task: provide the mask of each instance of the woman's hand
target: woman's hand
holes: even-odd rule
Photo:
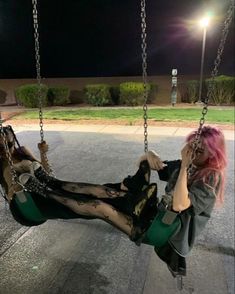
[[[15,170],[20,173],[26,173],[31,172],[31,169],[32,161],[28,160],[21,160],[23,161],[13,164]]]
[[[145,154],[140,158],[139,162],[144,161],[142,160],[147,160],[151,169],[153,170],[157,170],[157,171],[162,169],[167,165],[163,163],[160,157],[156,152],[152,151],[147,151],[146,154]]]
[[[48,152],[49,148],[48,143],[47,145],[46,141],[42,141],[44,142],[38,143],[38,148],[40,152],[40,153],[44,153]]]
[[[193,151],[189,144],[186,144],[181,151],[182,163],[181,165],[186,168],[188,168],[191,163],[192,153]]]

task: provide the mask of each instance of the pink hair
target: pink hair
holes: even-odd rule
[[[204,126],[201,133],[200,137],[200,141],[207,149],[209,153],[209,156],[203,167],[198,170],[193,178],[196,179],[203,179],[203,182],[212,186],[212,188],[216,189],[217,197],[217,203],[222,204],[224,200],[224,196],[225,174],[225,170],[227,163],[226,153],[225,142],[224,136],[221,130],[215,127],[209,126]],[[197,131],[192,131],[194,132],[190,133],[186,139],[186,142],[192,142],[195,138]],[[213,183],[211,183],[211,179],[213,179]]]

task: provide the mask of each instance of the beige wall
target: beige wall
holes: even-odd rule
[[[69,87],[71,91],[79,91],[83,90],[84,86],[91,83],[106,83],[114,85],[118,85],[122,82],[129,81],[142,81],[142,77],[141,76],[137,77],[107,77],[85,78],[46,78],[41,81],[49,86],[58,85],[65,85]],[[149,76],[147,81],[155,83],[158,85],[158,91],[156,99],[156,104],[168,103],[170,102],[171,80],[171,75],[167,76]],[[6,99],[5,105],[14,104],[15,100],[14,89],[21,85],[33,83],[37,82],[33,79],[2,79],[0,82],[0,90],[1,90],[7,93]],[[195,78],[195,76],[178,76],[178,83]]]

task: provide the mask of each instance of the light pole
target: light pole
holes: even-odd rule
[[[203,74],[204,60],[205,51],[206,37],[207,29],[209,22],[209,18],[207,17],[200,20],[200,24],[203,29],[203,33],[202,48],[201,62],[200,73],[199,91],[198,100],[197,102],[200,103],[202,103],[201,99],[202,91],[202,89]]]

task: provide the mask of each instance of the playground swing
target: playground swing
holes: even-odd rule
[[[13,217],[19,222],[24,225],[31,226],[39,225],[43,223],[48,219],[53,218],[78,218],[79,216],[66,207],[52,200],[43,198],[34,193],[29,193],[23,186],[21,191],[15,193],[15,195],[10,203],[10,207]],[[145,1],[141,1],[142,36],[142,47],[143,53],[142,55],[143,61],[142,65],[143,71],[144,97],[145,103],[143,107],[144,111],[144,147],[145,153],[148,149],[147,130],[147,78],[146,45],[146,31],[145,16],[146,18],[145,9]],[[38,24],[37,5],[37,1],[33,0],[33,10],[35,46],[36,65],[38,88],[39,111],[40,129],[41,143],[44,142],[43,119],[41,96],[41,90],[40,92],[41,84],[40,66],[39,43]],[[18,183],[16,172],[14,170],[10,153],[6,142],[6,138],[3,131],[1,134],[3,138],[9,164],[11,168],[13,182]],[[173,232],[179,225],[179,220],[176,219],[174,228],[171,228],[168,233],[166,229],[168,225],[164,224],[164,228],[161,241],[159,244],[160,247],[166,241]],[[153,245],[156,244],[156,240],[151,240],[152,233],[146,234],[145,242],[149,242]],[[164,213],[163,211],[155,218],[154,224],[160,221],[160,223]],[[50,166],[45,153],[44,156],[49,168]],[[3,129],[2,124],[0,129]],[[52,170],[48,168],[47,170]]]
[[[35,193],[28,192],[22,185],[22,191],[16,192],[13,198],[10,202],[10,209],[14,218],[20,223],[24,225],[31,226],[39,225],[50,219],[65,218],[63,219],[78,218],[91,218],[89,217],[80,216],[61,204],[57,203],[53,200],[40,197]],[[171,223],[165,221],[165,217],[168,212],[167,207],[163,207],[152,221],[148,229],[142,242],[154,246],[156,249],[162,247],[168,240],[179,228],[181,224],[180,218],[177,215]],[[199,126],[193,148],[195,153],[199,144],[201,131],[205,121],[205,117],[207,113],[209,100],[213,89],[213,81],[217,74],[221,59],[230,24],[232,20],[233,8],[232,2],[228,10],[226,19],[224,23],[224,27],[213,69],[211,75],[211,82],[205,99]],[[146,16],[145,7],[145,0],[141,0],[142,50],[142,72],[144,88],[145,89],[144,94],[145,102],[143,107],[144,113],[144,151],[147,152],[148,148],[147,130],[148,126],[147,121],[147,71],[146,36],[146,24],[145,20]],[[40,66],[38,31],[37,0],[32,0],[33,4],[33,11],[35,44],[37,77],[39,88],[38,96],[39,100],[39,113],[41,142],[44,142],[43,122],[41,96],[40,87],[41,87]],[[3,127],[2,121],[0,118],[0,134],[3,140],[7,158],[11,171],[13,184],[19,183],[17,175],[12,161]],[[49,169],[50,173],[53,170]]]

